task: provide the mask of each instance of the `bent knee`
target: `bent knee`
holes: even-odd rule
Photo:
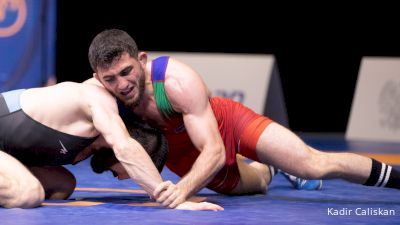
[[[45,197],[45,193],[43,188],[39,181],[38,182],[37,180],[25,185],[21,184],[15,189],[13,190],[20,190],[15,192],[14,192],[13,196],[10,196],[10,198],[4,202],[3,207],[8,208],[32,208],[40,206],[42,202],[43,202]]]
[[[64,183],[64,185],[60,186],[50,190],[46,190],[46,194],[45,195],[46,199],[58,200],[62,200],[66,199],[70,196],[71,196],[75,189],[76,185],[76,181],[75,179]]]
[[[257,162],[253,162],[249,164],[243,163],[239,160],[238,163],[240,174],[240,179],[238,184],[231,192],[231,194],[265,194],[267,191],[268,185],[271,179],[269,171],[267,166],[263,164]]]
[[[317,154],[312,154],[312,155],[309,159],[305,160],[301,163],[300,170],[298,176],[305,179],[323,179],[329,172],[328,162],[327,157],[325,154],[315,153]]]
[[[73,192],[76,186],[76,180],[73,174],[68,170],[61,166],[47,166],[43,167],[30,167],[31,171],[34,175],[40,182],[45,191],[45,199],[65,199],[69,197]]]
[[[62,174],[64,175],[62,181],[63,182],[57,182],[53,183],[50,187],[46,188],[46,199],[52,199],[61,200],[66,199],[74,192],[76,185],[76,179],[74,175],[68,171],[66,171]]]

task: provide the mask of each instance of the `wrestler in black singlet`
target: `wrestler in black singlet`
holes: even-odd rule
[[[44,125],[34,120],[21,109],[20,102],[20,96],[24,89],[6,92],[0,94],[0,150],[5,152],[13,156],[27,166],[36,166],[53,165],[51,166],[70,164],[80,151],[91,144],[97,137],[90,138],[75,136],[58,131]]]

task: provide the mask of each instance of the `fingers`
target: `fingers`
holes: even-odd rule
[[[163,202],[170,208],[175,208],[180,204],[185,201],[184,197],[182,196],[181,195],[181,191],[180,193],[179,189],[165,201]]]
[[[181,203],[182,202],[177,199],[179,196],[179,189],[178,191],[176,187],[173,187],[169,186],[169,188],[163,192],[161,194],[159,198],[157,199],[156,199],[162,206],[170,208],[174,208],[179,204],[175,202],[177,202]]]
[[[202,210],[206,210],[219,211],[224,209],[218,205],[206,202],[201,202],[203,203],[200,203],[202,207]]]
[[[182,193],[178,187],[170,181],[164,181],[158,185],[153,193],[154,199],[163,206],[166,207],[170,208],[174,208],[179,204],[183,202],[185,198],[182,195]]]
[[[224,208],[216,204],[211,203],[207,202],[202,202],[201,204],[203,205],[203,209],[202,210],[218,211],[223,211],[224,209]]]
[[[157,199],[158,199],[163,191],[167,190],[169,186],[174,185],[171,181],[167,180],[169,181],[165,181],[159,184],[156,188],[153,193],[154,198]]]
[[[215,211],[222,211],[225,209],[220,206],[212,203],[206,202],[194,203],[196,202],[183,202],[176,207],[176,209],[183,210],[194,210],[199,211],[197,210]]]

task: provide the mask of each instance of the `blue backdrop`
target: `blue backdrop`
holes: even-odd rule
[[[13,89],[35,87],[45,85],[49,79],[55,79],[55,49],[56,15],[56,0],[0,0],[0,91],[2,92]]]

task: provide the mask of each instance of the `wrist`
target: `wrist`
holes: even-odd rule
[[[190,194],[190,193],[187,188],[183,187],[185,186],[178,183],[176,186],[178,187],[179,190],[180,188],[180,192],[181,198],[184,200],[182,201],[186,201],[188,198]]]

